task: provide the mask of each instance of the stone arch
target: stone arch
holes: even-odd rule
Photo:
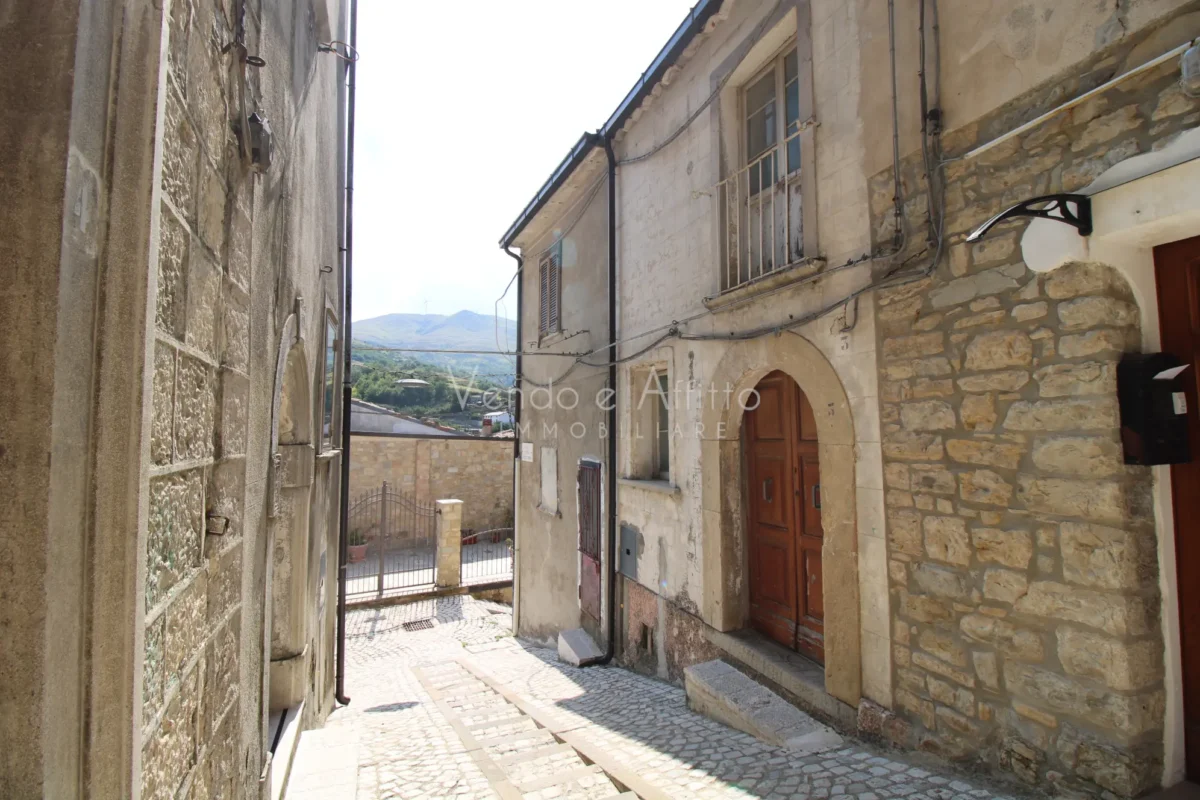
[[[307,647],[309,628],[308,603],[311,488],[314,468],[312,383],[298,316],[293,313],[285,322],[278,351],[272,415],[268,558],[269,621],[265,644],[269,655],[269,700],[271,710],[289,708],[304,698],[309,653]]]
[[[742,392],[753,389],[764,376],[777,369],[788,374],[803,390],[814,409],[822,474],[822,504],[825,604],[826,692],[856,708],[861,698],[861,662],[855,474],[855,437],[849,399],[832,365],[816,346],[798,334],[787,332],[728,345],[712,376],[716,402],[706,401],[702,415],[704,444],[703,525],[704,602],[703,615],[707,623],[724,632],[745,626],[748,616],[747,560],[741,438],[743,412],[738,398]]]

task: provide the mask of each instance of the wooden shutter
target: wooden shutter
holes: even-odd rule
[[[549,302],[550,294],[549,287],[550,259],[544,257],[540,263],[540,290],[539,335],[544,335],[548,332],[550,315]]]
[[[548,332],[555,332],[561,329],[561,316],[560,312],[561,294],[561,244],[555,246],[551,252],[549,285],[550,291],[550,298],[549,305],[550,309],[549,324]]]
[[[603,523],[601,501],[601,467],[599,463],[581,460],[578,473],[579,517],[579,551],[597,561],[600,561],[601,535]]]
[[[539,265],[540,306],[539,311],[539,335],[545,335],[556,332],[561,329],[561,271],[562,265],[561,244],[556,244],[541,259]]]

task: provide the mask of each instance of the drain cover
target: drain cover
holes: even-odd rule
[[[419,620],[403,623],[402,627],[408,632],[412,632],[432,629],[434,626],[432,619],[427,618]]]

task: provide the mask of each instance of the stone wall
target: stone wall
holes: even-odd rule
[[[1110,265],[1072,263],[1042,277],[1025,268],[1018,245],[1025,222],[1007,223],[973,246],[963,240],[973,227],[1015,202],[1042,194],[1079,190],[1117,161],[1160,147],[1200,119],[1200,107],[1179,92],[1176,63],[1135,78],[972,160],[953,161],[945,167],[948,253],[932,276],[878,294],[879,375],[893,633],[895,711],[913,724],[912,745],[957,758],[977,760],[1046,790],[1135,795],[1156,786],[1162,775],[1164,691],[1155,534],[1149,470],[1123,465],[1115,387],[1116,363],[1122,353],[1140,349],[1139,311],[1129,287]],[[946,153],[953,158],[1109,76],[1122,54],[1102,53],[1081,67],[1079,75],[944,136]],[[905,205],[912,253],[925,245],[925,185],[918,157],[903,162]],[[886,169],[871,180],[872,218],[879,243],[891,239],[891,171]]]
[[[243,88],[235,50],[221,51],[235,36],[235,4],[198,0],[175,0],[167,4],[166,68],[162,93],[162,161],[158,254],[154,270],[152,406],[149,431],[148,518],[144,558],[144,664],[141,676],[141,797],[241,798],[257,795],[265,735],[264,643],[270,640],[269,581],[277,577],[305,582],[303,644],[311,669],[304,669],[305,726],[321,720],[331,704],[330,644],[327,589],[333,574],[288,576],[289,565],[268,563],[269,525],[282,540],[266,497],[280,335],[288,318],[298,319],[287,347],[306,368],[298,375],[299,391],[313,398],[319,415],[318,377],[327,304],[337,309],[335,279],[318,273],[320,264],[335,263],[336,97],[336,61],[319,59],[310,25],[330,22],[326,3],[296,0],[261,11],[257,2],[246,3],[246,50],[264,56],[271,70],[248,72],[244,103],[268,116],[276,129],[274,163],[262,176],[244,166],[235,133]],[[312,464],[312,449],[304,473],[317,475],[310,516],[300,538],[324,561],[336,498],[330,458]],[[289,164],[291,148],[305,153],[307,159]],[[314,218],[300,220],[292,211],[307,208]]]
[[[143,689],[142,797],[174,798],[185,783],[193,785],[193,796],[234,797],[240,792],[232,751],[239,702],[257,702],[239,686],[244,546],[243,525],[248,410],[250,253],[247,232],[252,223],[253,187],[243,177],[230,124],[230,96],[235,90],[227,60],[221,54],[215,32],[232,32],[232,21],[212,2],[176,2],[171,5],[169,59],[164,94],[163,169],[154,335],[153,409],[150,433],[151,474],[146,558]],[[223,536],[205,535],[207,512],[226,517],[229,529]]]
[[[352,440],[350,475],[351,503],[366,491],[379,488],[384,481],[406,493],[414,493],[419,502],[430,502],[440,499],[458,499],[464,501],[462,526],[464,531],[511,527],[513,523],[513,439],[411,438],[354,434]]]

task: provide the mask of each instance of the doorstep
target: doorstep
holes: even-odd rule
[[[782,646],[752,630],[743,630],[726,633],[705,626],[705,634],[710,642],[728,654],[730,658],[753,673],[753,677],[764,679],[769,688],[780,690],[785,699],[842,731],[852,733],[857,730],[857,710],[826,692],[824,668],[815,662]]]

